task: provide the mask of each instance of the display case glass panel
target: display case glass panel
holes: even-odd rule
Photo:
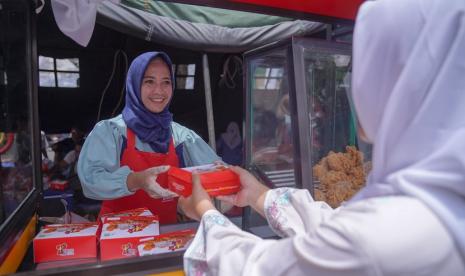
[[[39,171],[40,157],[39,151],[40,147],[37,105],[37,56],[35,44],[35,36],[34,19],[36,14],[33,8],[34,2],[25,0],[2,0],[0,7],[0,245],[0,264],[10,253],[15,252],[14,258],[21,258],[21,252],[11,248],[18,240],[22,231],[29,225],[34,229],[33,216],[36,210],[40,191]]]
[[[250,60],[248,67],[249,76],[248,81],[248,88],[250,92],[250,104],[249,108],[250,116],[250,124],[248,125],[250,134],[250,144],[249,151],[250,164],[254,167],[269,180],[269,184],[274,187],[295,186],[294,163],[294,158],[290,108],[289,93],[289,61],[287,48],[280,48],[259,56]]]
[[[350,199],[365,184],[366,174],[369,168],[370,150],[358,139],[356,125],[356,116],[349,100],[351,85],[350,63],[351,59],[350,53],[337,49],[322,49],[309,47],[303,50],[304,68],[306,85],[307,102],[310,121],[308,130],[310,150],[310,161],[312,169],[312,177],[315,199],[325,201],[333,207],[338,207],[342,202]]]
[[[10,217],[33,189],[32,142],[31,101],[28,83],[28,65],[27,54],[29,50],[27,33],[28,11],[9,10],[6,4],[5,9],[0,11],[0,22],[2,35],[0,39],[0,133],[0,225]]]
[[[349,99],[351,86],[351,44],[297,37],[289,40],[274,44],[246,53],[245,58],[247,73],[246,79],[247,87],[247,98],[246,143],[247,153],[246,164],[264,183],[273,188],[288,186],[308,189],[315,199],[325,201],[333,207],[338,207],[343,201],[347,201],[364,186],[366,177],[370,167],[370,156],[371,148],[358,139],[356,116]],[[250,221],[243,224],[251,226],[255,225],[257,219],[251,211]]]
[[[349,69],[350,55],[323,53],[308,49],[307,48],[304,52],[305,68],[305,79],[307,83],[307,101],[309,108],[310,127],[309,132],[311,148],[311,160],[313,165],[330,152],[328,151],[344,151],[346,145],[355,145],[356,133],[353,123],[352,114],[348,100],[347,93],[350,88],[349,73]]]

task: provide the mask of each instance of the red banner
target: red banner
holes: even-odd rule
[[[282,9],[291,11],[330,17],[354,20],[359,7],[365,0],[285,0],[287,1],[279,0],[230,0],[233,2],[255,5],[265,7]]]

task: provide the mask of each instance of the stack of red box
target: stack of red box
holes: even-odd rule
[[[238,175],[232,171],[225,165],[211,164],[199,166],[183,168],[171,167],[168,172],[168,188],[179,195],[186,197],[190,196],[192,192],[192,172],[198,173],[203,187],[210,196],[227,195],[234,194],[240,191],[241,187]]]
[[[115,217],[105,217],[103,223],[100,239],[100,252],[101,260],[119,259],[124,258],[138,256],[137,247],[140,239],[160,234],[159,233],[159,222],[157,216],[117,216]]]
[[[97,237],[98,225],[91,223],[81,223],[79,224],[58,224],[48,225],[42,228],[42,229],[33,240],[34,262],[39,263],[51,261],[65,260],[87,258],[97,258]]]
[[[157,254],[186,250],[192,241],[195,235],[195,230],[191,229],[184,230],[167,233],[153,237],[145,238],[139,240],[139,244],[137,247],[139,255],[140,256],[152,255]]]

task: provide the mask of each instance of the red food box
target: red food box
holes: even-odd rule
[[[185,230],[177,231],[163,234],[158,236],[140,239],[140,242],[138,246],[138,250],[139,256],[143,256],[150,255],[173,252],[177,251],[186,250],[192,241],[195,235],[195,230],[191,229],[187,229]]]
[[[234,194],[240,191],[241,187],[238,175],[224,165],[210,164],[200,166],[183,168],[171,167],[168,172],[168,189],[185,197],[191,196],[192,190],[192,172],[198,173],[202,184],[204,188],[210,196],[227,195]]]
[[[41,263],[43,262],[87,258],[97,258],[97,235],[98,225],[93,223],[81,223],[79,224],[55,224],[45,226],[36,236],[33,241],[34,261],[36,263]]]
[[[147,237],[154,236],[159,234],[159,221],[157,216],[139,216],[135,217],[109,217],[105,218],[100,237],[100,256],[102,261],[113,259],[118,259],[138,256],[137,247],[140,239]]]
[[[103,223],[105,218],[110,217],[126,217],[145,216],[152,216],[154,215],[148,208],[144,207],[143,208],[139,208],[133,209],[117,212],[103,214],[101,217],[101,222]]]
[[[65,190],[69,187],[69,182],[66,180],[53,180],[51,181],[50,182],[50,188],[54,190],[64,191]]]

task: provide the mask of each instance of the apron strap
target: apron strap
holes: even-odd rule
[[[135,149],[135,135],[133,131],[128,127],[127,128],[127,148],[130,149]]]

